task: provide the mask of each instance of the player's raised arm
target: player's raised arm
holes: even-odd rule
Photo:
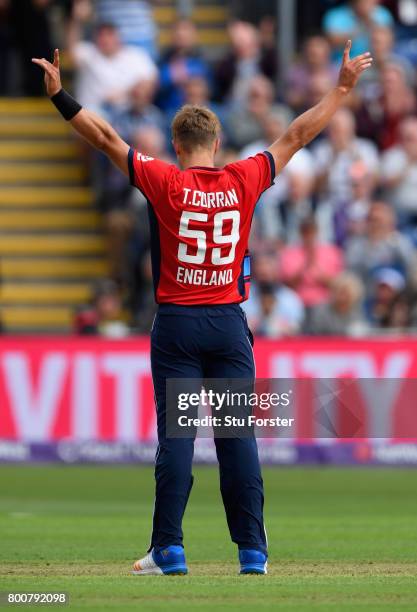
[[[125,175],[129,176],[128,165],[128,158],[129,146],[120,137],[110,124],[94,113],[82,108],[62,87],[60,75],[59,50],[55,49],[53,64],[44,58],[31,60],[43,69],[45,74],[45,82],[47,93],[51,100],[64,118],[71,123],[74,129],[88,142],[95,148],[104,152],[111,160]]]
[[[362,73],[372,66],[372,58],[369,52],[352,59],[350,58],[351,42],[350,39],[346,44],[337,87],[333,89],[315,106],[297,118],[289,127],[285,134],[268,149],[275,159],[275,168],[277,174],[282,170],[297,151],[308,144],[321,132],[326,128],[336,111],[344,104],[346,97],[356,85]]]

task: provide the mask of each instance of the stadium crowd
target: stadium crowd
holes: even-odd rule
[[[284,74],[278,74],[274,17],[267,12],[259,24],[235,19],[228,24],[229,48],[213,57],[201,51],[197,29],[191,20],[180,17],[172,26],[170,47],[158,53],[151,3],[144,0],[74,0],[68,3],[67,50],[75,68],[74,92],[80,103],[106,116],[125,139],[144,154],[175,162],[170,140],[170,121],[183,103],[206,104],[220,116],[224,128],[222,149],[217,162],[221,166],[260,152],[280,136],[295,116],[314,104],[336,83],[341,52],[347,38],[352,38],[354,55],[370,49],[376,61],[347,105],[335,115],[328,130],[309,147],[299,152],[260,200],[255,215],[251,242],[253,280],[251,297],[244,307],[254,333],[271,338],[301,334],[350,336],[417,329],[417,2],[406,0],[348,0],[344,2],[317,0],[323,13],[320,30],[306,30],[293,61]],[[146,201],[106,159],[85,150],[107,231],[112,278],[97,286],[93,305],[76,316],[76,328],[79,333],[95,333],[103,321],[117,319],[125,301],[130,311],[132,329],[147,334],[154,314]],[[48,0],[32,1],[46,12]]]

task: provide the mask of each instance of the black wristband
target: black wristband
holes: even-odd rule
[[[64,118],[65,120],[70,121],[83,107],[69,94],[62,88],[58,93],[51,97],[52,102]]]

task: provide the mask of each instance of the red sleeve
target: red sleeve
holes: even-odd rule
[[[131,184],[139,189],[143,194],[153,205],[157,205],[159,201],[166,193],[166,189],[169,177],[176,167],[171,164],[146,156],[131,148],[128,155],[128,163],[130,180]]]
[[[275,164],[273,156],[269,151],[265,151],[247,159],[228,165],[227,169],[237,174],[244,184],[245,190],[256,203],[263,192],[269,188],[273,184],[275,177]]]

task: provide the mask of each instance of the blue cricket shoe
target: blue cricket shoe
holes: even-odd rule
[[[267,574],[267,555],[260,551],[250,549],[252,550],[239,550],[240,574]]]
[[[157,552],[153,550],[143,558],[139,560],[134,564],[132,574],[135,575],[184,575],[188,573],[184,551],[183,547],[178,545],[171,545]]]

